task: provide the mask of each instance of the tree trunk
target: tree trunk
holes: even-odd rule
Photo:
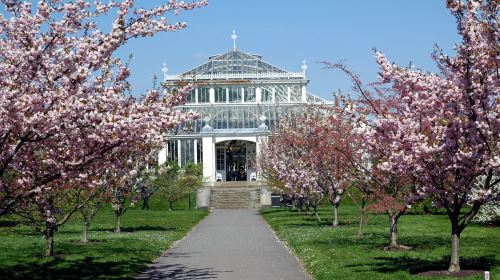
[[[44,234],[45,242],[45,256],[54,256],[54,234],[55,228],[52,227],[48,227],[45,232]]]
[[[316,207],[312,208],[314,209],[315,215],[319,224],[321,221],[321,219],[319,215]]]
[[[149,204],[149,197],[147,197],[143,199],[142,211],[143,210],[148,210],[150,209]]]
[[[334,217],[332,225],[335,227],[337,227],[339,225],[338,216],[338,209],[339,203],[334,203],[333,206],[333,211]]]
[[[83,234],[82,243],[87,243],[89,242],[88,235],[90,224],[90,222],[86,220],[85,220],[83,224]]]
[[[398,239],[398,221],[404,211],[402,212],[398,212],[394,213],[390,211],[387,212],[390,221],[389,240],[390,240],[389,245],[384,248],[384,250],[411,250],[412,248],[413,247],[409,246],[399,244]]]
[[[397,223],[398,219],[397,215],[393,215],[389,214],[390,222],[391,222],[390,231],[390,241],[389,248],[399,248],[398,239],[397,233],[398,233],[397,227]]]
[[[294,198],[291,199],[292,203],[292,210],[297,210],[297,200]]]
[[[362,229],[364,221],[364,210],[366,202],[366,200],[364,199],[362,199],[360,211],[360,219],[358,231],[358,235],[362,236]]]
[[[450,262],[448,270],[448,272],[459,272],[460,270],[460,261],[459,248],[460,232],[458,224],[458,217],[454,218],[451,219],[452,226],[451,245],[452,250]]]
[[[172,211],[173,209],[173,202],[168,201],[170,202],[168,202],[169,206],[169,211]]]
[[[116,222],[115,233],[121,233],[121,219],[122,213],[121,213],[117,211],[115,211],[116,218]]]

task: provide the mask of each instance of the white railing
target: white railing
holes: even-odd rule
[[[231,79],[281,79],[285,78],[287,79],[294,78],[298,78],[303,79],[305,78],[302,72],[287,72],[283,73],[275,72],[267,72],[263,73],[233,73],[223,74],[219,73],[213,74],[202,74],[198,75],[190,74],[164,75],[164,81],[190,80],[198,80]]]

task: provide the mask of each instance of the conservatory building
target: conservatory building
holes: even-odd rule
[[[200,113],[200,119],[190,121],[169,132],[169,142],[159,154],[159,163],[169,160],[175,160],[182,167],[188,162],[203,163],[203,171],[206,193],[220,182],[251,181],[260,181],[255,162],[255,157],[259,153],[262,142],[272,131],[275,123],[284,115],[304,109],[306,104],[326,102],[326,101],[307,92],[306,66],[304,60],[301,72],[289,72],[264,61],[261,56],[241,51],[234,45],[233,49],[223,54],[210,56],[207,62],[184,73],[171,75],[165,65],[162,70],[164,74],[163,84],[168,92],[192,83],[196,86],[187,96],[185,105],[179,107],[180,110],[191,110]],[[198,198],[199,207],[207,206],[203,199]],[[203,197],[203,189],[198,195]]]

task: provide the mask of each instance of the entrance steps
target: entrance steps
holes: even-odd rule
[[[260,202],[260,197],[261,191],[260,186],[257,182],[239,181],[232,181],[228,182],[216,182],[210,193],[210,209],[258,209],[261,207]]]
[[[214,189],[234,188],[259,188],[260,186],[259,182],[255,181],[227,181],[223,182],[215,182]]]

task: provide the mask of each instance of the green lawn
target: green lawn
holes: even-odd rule
[[[447,269],[448,260],[450,255],[450,227],[447,217],[442,215],[408,215],[401,218],[399,224],[399,236],[402,244],[413,246],[415,250],[409,251],[383,251],[388,239],[389,224],[387,216],[381,215],[370,215],[362,237],[357,236],[358,218],[358,207],[351,205],[342,205],[339,209],[340,214],[341,226],[337,228],[330,226],[332,219],[330,207],[321,209],[321,216],[326,222],[318,224],[313,216],[308,217],[302,213],[294,212],[284,209],[267,209],[262,211],[263,216],[277,234],[303,262],[308,272],[316,279],[360,279],[364,280],[375,279],[456,279],[419,276],[413,275],[423,271]],[[462,269],[479,269],[491,271],[491,279],[500,279],[500,228],[485,227],[473,224],[464,230],[461,237],[461,243]],[[485,279],[480,276],[459,279]]]
[[[55,239],[55,252],[58,256],[54,258],[42,257],[44,242],[41,236],[24,226],[7,226],[11,224],[4,218],[0,230],[0,279],[130,279],[143,269],[176,241],[183,237],[191,228],[207,215],[207,211],[187,210],[168,211],[164,203],[155,198],[151,203],[151,210],[141,210],[139,204],[127,212],[122,219],[122,233],[118,234],[113,232],[114,222],[114,215],[110,207],[102,210],[92,223],[90,235],[91,244],[80,244],[81,234],[81,226],[80,217],[76,217],[56,232]],[[177,203],[177,209],[187,209],[187,200]]]

